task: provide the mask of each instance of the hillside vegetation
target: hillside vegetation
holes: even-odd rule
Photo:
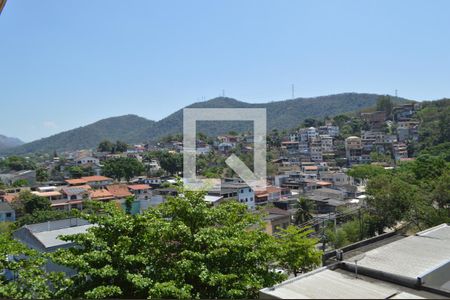
[[[7,150],[6,154],[21,154],[41,152],[64,151],[90,148],[94,148],[103,140],[120,140],[130,143],[141,143],[158,139],[165,136],[182,132],[183,115],[182,108],[176,112],[157,122],[133,115],[129,115],[105,119],[89,125],[68,131],[46,138],[26,144],[16,148]],[[267,108],[267,118],[268,130],[276,129],[281,130],[293,128],[297,126],[307,118],[321,119],[325,117],[350,112],[358,111],[375,106],[377,100],[380,95],[372,94],[345,93],[341,94],[309,98],[303,98],[265,103],[252,104],[229,98],[222,97],[203,102],[195,103],[187,107],[194,108]],[[197,130],[212,136],[232,131],[241,132],[251,130],[252,122],[199,122]]]

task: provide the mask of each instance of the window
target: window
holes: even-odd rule
[[[6,213],[6,218],[9,218],[13,215],[11,213]]]
[[[244,190],[242,189],[241,188],[240,193],[244,193]]]

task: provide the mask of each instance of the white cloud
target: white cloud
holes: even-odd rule
[[[43,127],[47,128],[48,129],[54,129],[58,127],[56,123],[52,121],[46,121],[44,122],[43,123]]]

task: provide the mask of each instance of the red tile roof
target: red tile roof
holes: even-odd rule
[[[83,179],[67,179],[69,180],[65,180],[68,184],[73,185],[83,185],[87,183],[88,182]]]
[[[306,171],[314,171],[318,170],[318,167],[316,166],[305,166],[304,169]]]
[[[152,188],[148,185],[144,184],[136,184],[134,185],[130,185],[127,187],[131,190],[147,190]]]
[[[82,179],[89,183],[89,182],[106,181],[112,181],[112,179],[104,176],[89,176],[87,177],[82,177]]]
[[[107,190],[103,189],[98,189],[100,190],[94,190],[90,191],[90,198],[94,200],[105,200],[114,199],[114,195]]]
[[[113,195],[117,198],[122,198],[127,197],[132,195],[129,190],[127,186],[128,185],[118,184],[113,184],[115,185],[110,185],[105,188]]]
[[[15,201],[17,197],[17,194],[6,194],[2,196],[2,197],[6,202],[11,203]]]

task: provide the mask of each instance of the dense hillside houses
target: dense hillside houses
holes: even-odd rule
[[[325,257],[339,257],[338,249],[353,243],[383,236],[385,228],[394,231],[404,228],[404,222],[390,224],[378,229],[373,226],[366,229],[371,207],[370,172],[396,171],[404,162],[415,162],[421,132],[420,105],[407,104],[393,107],[392,112],[375,111],[338,116],[321,121],[311,120],[294,129],[281,132],[275,131],[268,133],[268,169],[267,184],[262,191],[255,191],[228,167],[224,161],[233,153],[253,168],[253,136],[251,132],[237,132],[216,136],[199,135],[196,142],[197,164],[197,176],[201,178],[221,178],[220,188],[212,187],[200,197],[209,209],[217,209],[231,203],[240,203],[248,213],[261,219],[263,232],[277,239],[290,228],[309,229],[308,238],[314,239],[315,249],[323,251]],[[10,163],[6,157],[0,177],[0,223],[8,224],[17,223],[13,236],[24,245],[43,253],[70,248],[75,244],[59,239],[60,234],[86,233],[94,225],[76,216],[90,210],[92,204],[110,204],[129,215],[134,216],[159,208],[175,199],[182,201],[185,197],[181,181],[183,166],[183,136],[169,136],[159,142],[131,145],[119,141],[115,142],[104,141],[98,148],[52,154],[39,160],[13,158]],[[283,284],[294,287],[297,292],[290,296],[282,286],[261,290],[261,297],[286,298],[313,294],[302,284],[311,284],[307,274]],[[311,278],[327,281],[339,277],[339,284],[346,285],[351,267],[346,260],[339,262],[339,272],[327,266],[310,274]],[[73,275],[73,270],[48,261],[46,270],[60,270]],[[363,175],[353,172],[359,169],[363,170]],[[376,282],[374,289],[384,284]],[[18,165],[24,170],[13,170]]]

